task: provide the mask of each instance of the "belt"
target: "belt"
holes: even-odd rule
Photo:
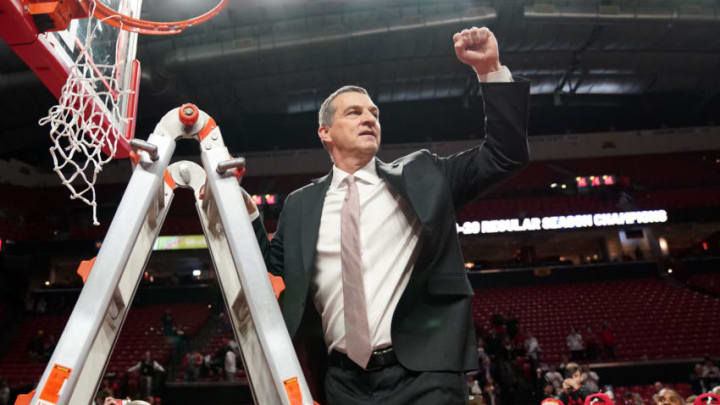
[[[352,360],[345,354],[335,350],[332,351],[329,356],[329,361],[330,365],[335,366],[349,370],[362,371],[376,371],[399,363],[392,347],[388,347],[373,351],[369,360],[366,368],[364,369]]]

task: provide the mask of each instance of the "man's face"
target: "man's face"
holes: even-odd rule
[[[572,377],[578,385],[582,384],[582,372],[579,370],[578,370],[573,373]]]
[[[670,405],[684,405],[684,401],[678,394],[673,391],[667,389],[663,389],[657,394],[656,404],[661,405],[669,404]]]
[[[360,158],[374,156],[379,148],[381,139],[381,131],[379,119],[379,109],[366,94],[355,92],[347,92],[339,95],[332,101],[335,108],[332,125],[320,127],[318,131],[319,136],[326,144],[336,160],[348,157]]]

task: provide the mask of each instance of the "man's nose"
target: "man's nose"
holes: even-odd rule
[[[363,122],[371,123],[374,126],[377,121],[377,117],[371,112],[368,110],[367,110],[363,112]]]

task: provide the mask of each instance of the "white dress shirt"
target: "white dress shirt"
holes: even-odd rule
[[[377,175],[375,158],[355,174],[360,203],[360,228],[364,283],[371,340],[374,349],[391,345],[391,324],[393,313],[408,282],[414,264],[413,255],[416,251],[421,227],[411,208],[400,196],[390,190],[386,182]],[[340,254],[340,213],[347,190],[346,184],[342,182],[348,174],[334,166],[332,180],[325,197],[320,225],[315,263],[315,271],[311,284],[315,306],[321,315],[325,341],[329,350],[345,351],[345,332],[342,284],[342,270]]]

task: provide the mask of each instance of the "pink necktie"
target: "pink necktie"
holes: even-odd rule
[[[360,208],[358,191],[354,176],[350,175],[343,181],[347,184],[348,188],[341,211],[341,256],[343,287],[343,298],[347,353],[348,357],[365,369],[372,353],[363,279],[360,232],[359,228]]]

